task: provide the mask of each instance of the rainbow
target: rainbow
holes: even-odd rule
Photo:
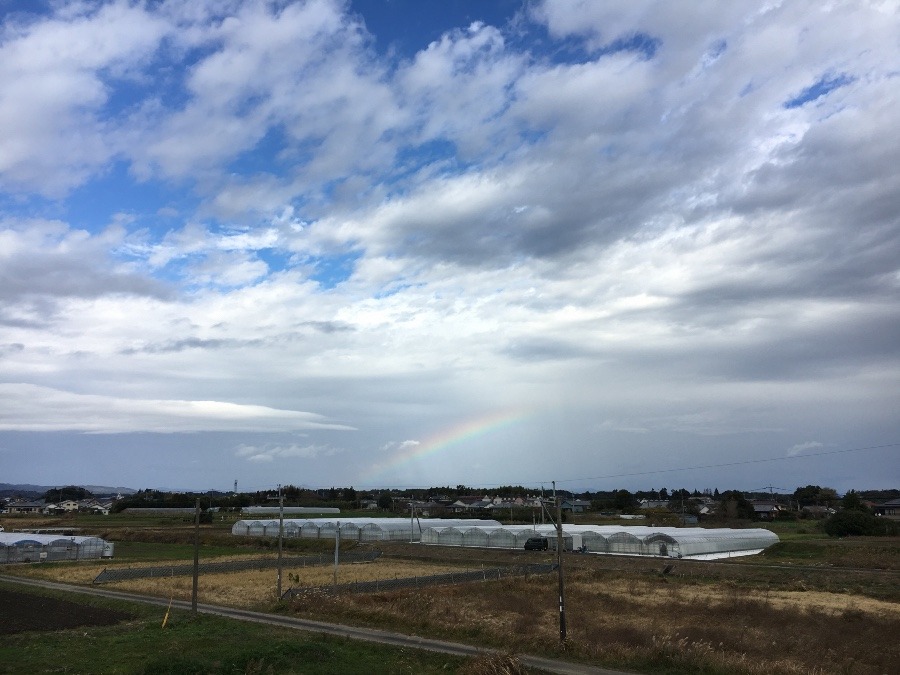
[[[528,416],[526,410],[517,409],[499,411],[467,420],[456,426],[441,431],[422,442],[410,443],[403,443],[386,462],[377,464],[373,469],[372,479],[381,477],[389,471],[415,461],[435,455],[441,452],[461,445],[475,439],[514,425]]]

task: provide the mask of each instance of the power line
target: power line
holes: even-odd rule
[[[859,452],[900,447],[900,442],[886,444],[828,451],[798,455],[762,458],[712,464],[681,467],[674,467],[653,470],[564,479],[555,481],[559,483],[568,483],[643,476],[718,468],[722,468],[794,460],[803,460],[826,456]],[[467,487],[474,487],[489,488],[516,484],[521,485],[538,485],[546,482],[546,478],[538,480],[510,480],[500,483],[484,483],[468,484]],[[389,486],[362,484],[358,488],[417,489],[425,489],[435,486],[413,485],[393,485]],[[273,486],[254,485],[247,488],[256,491],[272,489]],[[323,488],[327,486],[298,486],[300,488],[313,490]]]
[[[811,453],[801,455],[773,457],[685,467],[672,467],[663,469],[585,477],[563,479],[555,481],[559,483],[568,483],[641,476],[661,474],[717,468],[721,468],[784,461],[810,459],[825,456],[900,447],[900,442],[880,445]],[[467,485],[467,487],[477,487],[486,488],[510,485],[536,485],[547,481],[546,480],[509,480],[502,483],[480,483]],[[419,485],[392,485],[391,489],[426,489]],[[360,485],[361,488],[378,486]]]
[[[775,457],[745,460],[740,461],[687,467],[670,468],[639,472],[617,474],[561,480],[556,482],[572,482],[648,475],[728,467],[771,462],[806,459],[824,456],[856,452],[896,447],[900,447],[900,442],[881,445],[821,452],[802,455]]]

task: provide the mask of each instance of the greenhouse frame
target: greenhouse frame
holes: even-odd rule
[[[100,538],[88,536],[62,536],[42,534],[0,532],[0,564],[10,563],[52,561],[98,559],[112,557],[114,545]]]
[[[495,520],[429,518],[412,521],[401,518],[322,518],[318,519],[284,519],[284,538],[334,539],[339,534],[341,540],[374,542],[381,541],[418,541],[424,544],[486,548],[522,549],[526,540],[538,536],[548,538],[549,549],[556,549],[556,530],[554,525],[503,525]],[[634,555],[675,558],[712,559],[756,554],[779,541],[778,535],[760,527],[751,529],[653,527],[634,525],[573,525],[563,524],[563,550],[578,550],[588,553],[619,555]],[[280,523],[276,520],[240,520],[232,528],[232,534],[238,536],[277,537]]]

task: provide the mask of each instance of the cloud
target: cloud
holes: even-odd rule
[[[139,7],[119,2],[90,7],[82,4],[49,20],[12,20],[4,23],[0,39],[0,123],[5,131],[0,145],[0,187],[7,191],[31,191],[59,197],[86,180],[116,155],[116,145],[108,142],[115,133],[117,124],[106,113],[113,87],[133,79],[141,64],[150,61],[160,42],[170,29],[165,20]]]
[[[0,431],[74,431],[92,433],[178,433],[208,431],[276,432],[309,429],[352,430],[348,426],[331,423],[321,416],[311,413],[216,401],[126,399],[107,396],[78,394],[29,384],[0,383],[0,398],[3,402],[0,415]]]
[[[299,445],[294,444],[285,446],[264,446],[260,447],[245,445],[238,446],[235,451],[235,456],[250,462],[268,463],[284,459],[316,459],[320,457],[329,457],[341,454],[342,450],[331,446],[311,445]]]
[[[700,466],[729,451],[746,457],[805,438],[829,437],[829,445],[876,445],[900,432],[891,403],[899,381],[900,145],[889,142],[897,126],[898,14],[884,5],[784,3],[775,5],[560,2],[527,3],[512,24],[460,21],[402,54],[368,31],[350,3],[320,2],[62,5],[3,23],[0,59],[0,119],[9,132],[0,144],[0,372],[9,411],[5,428],[120,433],[150,431],[229,432],[247,452],[227,457],[248,472],[281,459],[318,456],[322,482],[336,482],[349,465],[362,476],[375,453],[409,449],[438,430],[499,408],[543,411],[524,434],[489,445],[463,445],[403,477],[411,482],[464,473],[479,460],[503,481],[512,456],[543,477],[560,465],[545,449],[563,446],[584,467],[630,462],[644,449],[651,464],[662,451]],[[327,462],[336,425],[365,431],[342,436],[343,462]],[[244,435],[293,433],[309,433],[308,442]]]
[[[85,299],[119,295],[165,298],[172,292],[165,284],[142,273],[136,273],[110,254],[110,249],[120,245],[125,235],[120,227],[112,226],[97,235],[69,227],[65,222],[36,219],[0,219],[0,324],[44,326],[68,299]]]
[[[787,456],[792,457],[797,456],[801,456],[810,450],[816,450],[825,446],[823,443],[816,441],[808,441],[793,446],[787,450]]]

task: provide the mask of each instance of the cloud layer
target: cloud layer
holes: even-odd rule
[[[562,2],[527,3],[502,21],[469,18],[442,26],[439,39],[406,50],[370,32],[364,6],[329,0],[302,2],[73,4],[46,14],[8,13],[0,30],[0,386],[0,469],[21,481],[138,482],[145,449],[135,451],[134,474],[102,478],[72,462],[41,478],[22,441],[31,432],[54,432],[50,445],[83,434],[157,434],[160,453],[189,445],[196,457],[216,458],[213,474],[172,467],[173,479],[228,484],[235,473],[257,483],[364,484],[397,446],[444,433],[496,409],[527,409],[522,423],[378,478],[393,484],[489,484],[587,478],[718,463],[718,459],[783,456],[791,477],[771,478],[771,470],[672,475],[681,485],[753,488],[774,480],[868,488],[898,479],[894,449],[799,462],[809,449],[846,449],[900,443],[895,401],[900,381],[900,158],[897,73],[899,16],[895,3],[694,4]]]

